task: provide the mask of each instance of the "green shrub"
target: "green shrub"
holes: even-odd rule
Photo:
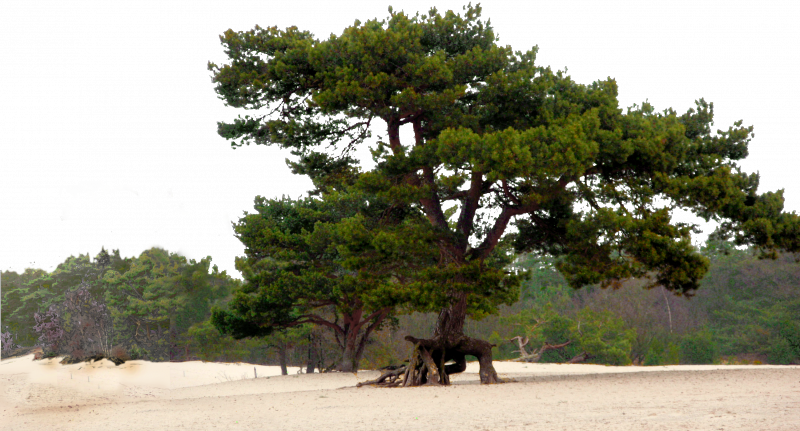
[[[643,365],[647,366],[664,365],[675,365],[680,363],[680,351],[679,346],[673,343],[657,339],[652,342],[644,359]]]
[[[678,345],[670,342],[667,346],[666,357],[666,361],[665,365],[676,365],[680,363],[680,350]]]
[[[144,349],[139,347],[139,346],[135,344],[130,347],[129,351],[129,355],[131,360],[135,360],[147,358],[147,351]]]
[[[656,338],[650,345],[645,356],[644,361],[642,365],[648,366],[655,365],[676,365],[680,362],[679,349],[677,345],[673,343],[667,343]]]
[[[712,364],[718,362],[720,353],[718,345],[709,331],[701,331],[684,336],[680,343],[680,363],[685,364]]]
[[[797,357],[797,353],[793,347],[787,339],[782,337],[774,337],[769,345],[769,349],[767,353],[768,359],[771,364],[790,365]]]
[[[663,365],[665,361],[664,356],[665,351],[665,347],[664,343],[659,340],[654,340],[650,345],[644,358],[643,365],[648,366]]]
[[[576,325],[572,331],[572,337],[577,340],[580,347],[590,358],[586,361],[590,363],[613,365],[631,365],[630,355],[636,335],[633,329],[625,329],[623,320],[610,311],[598,312],[585,308],[578,313]]]
[[[575,323],[572,319],[559,315],[555,315],[542,330],[542,339],[551,344],[560,344],[572,340],[572,343],[561,349],[551,350],[545,351],[540,360],[541,363],[561,363],[566,362],[582,352],[574,334]]]
[[[774,363],[789,364],[800,360],[800,323],[787,320],[785,320],[780,323],[778,332],[780,337],[785,341],[783,348],[787,351],[781,355],[783,362],[776,362]]]

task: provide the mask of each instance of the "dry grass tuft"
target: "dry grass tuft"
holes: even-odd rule
[[[124,348],[120,346],[117,346],[111,349],[111,356],[114,357],[121,359],[124,361],[126,361],[130,360],[130,356]]]

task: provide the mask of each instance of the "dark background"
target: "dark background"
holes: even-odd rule
[[[334,3],[239,3],[201,10],[117,9],[104,11],[48,8],[47,17],[18,18],[9,30],[6,99],[14,113],[6,117],[3,153],[3,268],[21,268],[34,264],[51,271],[62,257],[80,250],[97,252],[102,244],[120,246],[129,255],[156,240],[176,239],[200,257],[212,255],[212,264],[239,279],[219,214],[224,207],[233,222],[253,210],[254,196],[300,198],[313,188],[309,178],[292,175],[284,160],[292,155],[275,147],[249,145],[235,149],[216,133],[218,121],[230,122],[239,115],[261,113],[226,107],[215,93],[207,63],[227,63],[219,37],[227,30],[244,31],[275,26],[283,30],[293,25],[323,41],[359,21],[388,19],[388,2],[359,3],[357,8]],[[567,71],[574,81],[586,85],[609,77],[617,79],[621,109],[648,101],[659,113],[670,107],[682,115],[701,98],[714,103],[713,135],[739,121],[758,132],[749,144],[749,157],[740,164],[744,172],[760,172],[759,193],[785,188],[785,212],[800,208],[800,189],[792,174],[797,168],[795,145],[788,131],[790,111],[784,107],[794,92],[785,77],[790,69],[788,26],[764,22],[757,11],[708,10],[707,14],[683,9],[579,9],[557,3],[552,7],[490,2],[482,4],[481,19],[489,19],[500,45],[524,52],[538,44],[537,65]],[[95,205],[79,205],[69,221],[61,220],[64,204],[49,206],[44,199],[35,198],[15,217],[17,191],[49,184],[101,177],[157,184],[163,179],[175,197],[168,200],[151,189],[102,195]],[[406,3],[392,5],[409,16],[427,13],[432,4]],[[371,144],[386,139],[385,122],[373,120]],[[463,15],[462,3],[436,3],[439,16],[449,9]],[[176,203],[193,212],[194,219],[170,217]],[[365,172],[374,166],[366,146],[357,152]],[[401,140],[412,140],[411,125],[401,128]],[[244,255],[244,246],[236,240],[236,255]]]

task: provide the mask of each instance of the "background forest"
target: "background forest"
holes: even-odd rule
[[[522,354],[531,362],[581,362],[618,365],[635,364],[649,365],[731,363],[800,364],[800,267],[789,254],[775,260],[758,258],[751,250],[740,250],[725,242],[709,242],[701,252],[711,260],[711,268],[693,297],[676,296],[659,287],[648,290],[635,280],[605,289],[591,285],[577,291],[568,287],[550,259],[531,255],[518,255],[510,269],[529,274],[522,285],[519,302],[479,321],[469,320],[464,330],[471,336],[486,339],[497,345],[493,353],[497,360],[519,359]],[[122,258],[118,250],[102,251],[93,258],[88,255],[70,256],[52,272],[36,269],[2,272],[2,353],[5,358],[36,346],[43,348],[43,356],[69,355],[77,358],[99,353],[120,358],[159,361],[199,360],[233,362],[239,361],[325,370],[333,368],[340,351],[333,331],[322,326],[300,325],[264,337],[236,340],[219,332],[210,322],[212,306],[224,307],[242,282],[211,265],[211,257],[197,261],[154,247],[133,258]],[[403,339],[406,335],[430,332],[437,319],[434,313],[415,313],[398,315],[370,337],[359,367],[366,370],[404,362],[412,345]]]

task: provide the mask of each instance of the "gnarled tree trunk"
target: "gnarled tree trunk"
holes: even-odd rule
[[[503,382],[497,375],[492,363],[492,344],[487,341],[472,338],[464,335],[463,330],[466,314],[466,293],[457,293],[451,306],[442,310],[439,315],[433,337],[429,339],[420,339],[410,336],[405,337],[407,341],[415,343],[408,365],[390,370],[375,380],[358,384],[358,386],[373,385],[391,387],[399,386],[450,385],[450,374],[463,372],[466,368],[466,355],[477,357],[480,368],[479,374],[481,384],[494,384]]]

